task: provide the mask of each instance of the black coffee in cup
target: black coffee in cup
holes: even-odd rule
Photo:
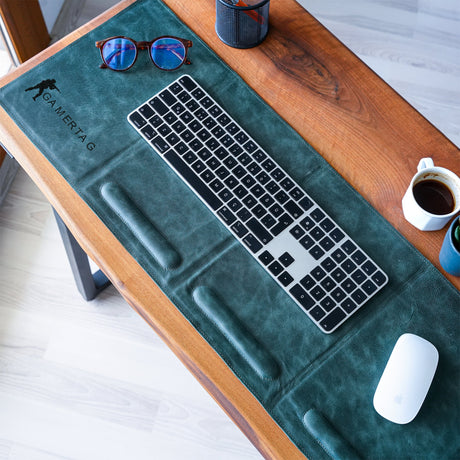
[[[415,184],[413,188],[413,194],[418,205],[431,214],[440,215],[445,215],[451,213],[455,207],[455,201],[454,196],[450,189],[443,183],[437,180],[430,179],[426,180],[423,180]]]

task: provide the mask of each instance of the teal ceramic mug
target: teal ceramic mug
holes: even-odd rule
[[[455,276],[460,276],[460,229],[456,229],[460,226],[460,217],[457,217],[450,226],[445,236],[439,257],[440,262],[445,271]]]

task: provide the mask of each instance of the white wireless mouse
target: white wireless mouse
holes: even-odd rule
[[[406,424],[412,421],[419,411],[430,387],[438,364],[439,356],[437,349],[428,341],[416,335],[407,333],[402,335],[397,341],[376,389],[373,401],[375,410],[383,417],[397,424]]]

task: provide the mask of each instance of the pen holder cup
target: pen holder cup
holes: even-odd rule
[[[460,276],[460,245],[457,239],[454,235],[455,230],[460,223],[460,217],[457,217],[452,223],[449,228],[445,236],[441,250],[439,256],[440,263],[444,270],[449,273],[455,276]]]
[[[269,14],[269,0],[260,1],[250,0],[216,0],[216,22],[215,26],[216,32],[221,41],[230,46],[236,48],[251,48],[261,43],[265,38],[268,32]]]

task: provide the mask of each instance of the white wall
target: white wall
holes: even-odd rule
[[[39,0],[39,1],[48,31],[51,32],[52,29],[62,7],[64,3],[64,0]]]

